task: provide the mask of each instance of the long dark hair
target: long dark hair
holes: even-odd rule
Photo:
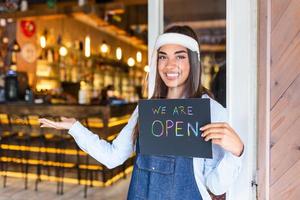
[[[197,97],[201,97],[204,94],[206,94],[213,98],[213,96],[207,89],[202,86],[201,81],[201,75],[202,71],[201,68],[201,64],[198,58],[197,52],[194,52],[187,48],[190,67],[189,77],[188,75],[188,77],[185,92],[186,90],[187,98]],[[189,36],[196,40],[199,45],[199,49],[200,48],[200,44],[197,36],[193,29],[188,26],[177,26],[177,25],[169,28],[164,31],[164,33],[178,33]],[[167,87],[161,78],[158,72],[156,74],[154,92],[152,98],[166,98],[168,89]],[[137,138],[139,133],[138,132],[138,122],[134,129],[133,138],[133,144],[135,144]]]

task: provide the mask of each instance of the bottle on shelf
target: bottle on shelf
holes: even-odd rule
[[[18,84],[17,73],[15,71],[11,70],[9,70],[6,75],[5,80],[5,99],[8,101],[14,101],[18,100]]]

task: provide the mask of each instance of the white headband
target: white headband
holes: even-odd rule
[[[162,34],[157,38],[154,49],[157,50],[162,46],[166,44],[177,44],[185,47],[191,50],[191,51],[195,51],[197,52],[199,61],[200,61],[200,53],[199,46],[196,40],[189,36],[183,34],[175,33],[165,33],[163,34]]]
[[[156,41],[152,54],[149,67],[148,88],[148,98],[150,99],[153,95],[154,93],[156,73],[157,63],[157,50],[162,46],[168,44],[177,44],[185,47],[191,50],[192,51],[197,52],[198,56],[198,60],[200,61],[200,54],[199,45],[197,41],[191,37],[188,36],[183,34],[177,33],[166,33],[159,35]]]

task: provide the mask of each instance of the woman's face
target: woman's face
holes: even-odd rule
[[[172,44],[166,44],[168,45],[164,45],[159,49],[158,54],[158,71],[161,78],[168,88],[184,87],[184,86],[189,75],[190,70],[190,66],[189,61],[187,48],[184,47],[180,45]]]

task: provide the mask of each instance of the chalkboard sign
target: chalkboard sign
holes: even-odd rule
[[[193,99],[165,99],[143,100],[139,100],[139,150],[141,154],[162,155],[169,155],[206,158],[212,158],[212,146],[211,141],[205,142],[201,136],[202,132],[200,130],[201,127],[211,122],[210,113],[210,99],[191,98]]]

